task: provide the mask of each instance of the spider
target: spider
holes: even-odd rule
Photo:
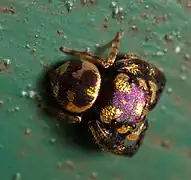
[[[164,90],[166,82],[166,78],[163,72],[153,64],[135,54],[129,53],[119,53],[118,47],[124,34],[124,31],[119,31],[111,42],[111,46],[109,54],[106,59],[93,55],[88,52],[84,52],[70,49],[64,47],[60,47],[60,51],[66,54],[80,57],[80,60],[75,60],[73,59],[66,61],[52,72],[50,72],[50,81],[54,98],[55,98],[62,108],[62,117],[69,120],[72,123],[78,123],[82,121],[84,114],[90,110],[96,111],[97,117],[90,117],[88,121],[88,127],[94,138],[101,150],[124,156],[132,156],[136,154],[142,143],[149,126],[149,121],[145,118],[149,111],[153,110],[157,104]],[[129,145],[128,142],[134,142]]]

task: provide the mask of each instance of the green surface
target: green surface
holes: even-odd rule
[[[12,5],[17,11],[13,14],[8,14],[4,9],[0,7],[0,83],[0,134],[0,180],[17,180],[21,179],[26,180],[96,179],[103,180],[120,180],[125,179],[136,180],[140,179],[149,180],[189,180],[191,176],[190,166],[191,167],[190,153],[191,142],[190,138],[191,126],[191,98],[190,93],[191,87],[190,74],[191,59],[183,57],[191,52],[191,15],[184,0],[181,5],[174,0],[165,0],[135,1],[119,0],[119,6],[124,7],[124,20],[119,23],[116,18],[112,18],[111,0],[99,0],[96,5],[83,6],[79,1],[75,1],[72,9],[69,14],[64,1],[54,0],[1,0],[0,5],[5,6]],[[65,56],[57,50],[61,45],[82,50],[89,48],[91,52],[95,52],[96,44],[107,44],[121,27],[125,30],[125,36],[120,46],[120,50],[124,52],[135,52],[146,57],[155,64],[163,68],[168,79],[166,90],[157,108],[149,114],[151,126],[144,143],[137,155],[132,158],[127,158],[116,156],[106,153],[92,151],[75,144],[70,136],[64,135],[63,130],[54,117],[40,113],[33,98],[21,96],[21,92],[36,88],[38,80],[42,74],[44,65],[54,63]],[[172,32],[172,40],[165,41],[163,36]],[[104,16],[108,17],[108,27],[104,28]],[[10,63],[8,67],[2,63],[10,58]],[[165,140],[168,147],[162,147],[160,143]],[[180,52],[175,54],[175,48],[180,45]],[[156,24],[156,15],[160,21]],[[136,25],[137,29],[132,29],[132,25]],[[148,41],[144,41],[146,37],[150,37]],[[57,31],[63,32],[59,36]],[[78,133],[78,137],[83,136]],[[144,13],[149,15],[145,17]]]

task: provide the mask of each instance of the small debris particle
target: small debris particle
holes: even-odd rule
[[[29,135],[31,133],[31,129],[27,128],[28,129],[25,129],[24,133],[25,135]]]
[[[13,178],[13,180],[21,180],[21,174],[20,173],[16,173]]]
[[[164,52],[160,51],[159,50],[156,54],[156,56],[164,56]]]
[[[143,13],[139,16],[143,19],[148,19],[148,14],[147,13]]]
[[[4,13],[8,13],[15,14],[16,13],[16,9],[12,7],[4,6],[0,6],[0,12]]]
[[[25,91],[21,91],[21,96],[24,97],[28,95],[29,94]]]
[[[131,28],[133,30],[138,30],[138,27],[136,25],[132,25]]]
[[[112,1],[111,4],[112,9],[113,8],[117,6],[117,2]]]
[[[97,179],[97,173],[96,172],[92,172],[91,176],[90,177],[91,180],[93,180]]]
[[[183,65],[181,67],[181,72],[185,72],[187,68],[185,67],[187,66]]]
[[[166,53],[167,53],[168,49],[166,47],[163,52]]]
[[[28,94],[29,94],[29,98],[34,98],[36,96],[36,92],[32,90],[30,90]]]
[[[73,5],[74,5],[72,1],[66,1],[65,5],[68,12],[69,12],[73,9]]]
[[[35,47],[34,49],[31,49],[30,52],[32,54],[34,54],[36,51]]]
[[[11,63],[10,59],[4,59],[5,61],[5,65],[10,65]]]
[[[172,92],[172,88],[168,88],[167,91],[169,94]]]
[[[187,78],[185,74],[181,74],[180,77],[181,80],[185,81]]]
[[[149,5],[145,5],[146,10],[147,9],[151,7]]]
[[[0,107],[2,107],[4,103],[1,99],[0,102]]]
[[[5,73],[9,72],[10,68],[11,61],[9,60],[11,59],[4,59],[0,61],[0,73]]]
[[[180,51],[180,46],[177,46],[175,49],[175,53],[179,53]]]
[[[185,54],[184,57],[184,58],[187,62],[190,58],[190,55],[189,54]]]
[[[96,44],[95,46],[96,48],[100,47],[100,44]]]
[[[90,52],[90,48],[88,46],[86,49],[86,52]]]
[[[56,141],[56,139],[55,138],[51,138],[50,141],[53,145]]]
[[[163,105],[162,104],[161,109],[163,112],[166,111],[166,107],[167,106]]]
[[[162,140],[160,144],[162,148],[163,147],[166,148],[170,148],[172,145],[170,141],[171,140],[164,139],[166,140]]]
[[[33,86],[30,84],[28,84],[27,87],[30,88]]]
[[[61,30],[57,30],[57,35],[61,36],[62,35],[65,33]]]
[[[170,34],[166,34],[164,37],[165,40],[168,41],[172,41],[173,40],[173,36]]]
[[[19,106],[15,107],[15,111],[19,111],[21,109],[18,107]]]
[[[67,168],[72,170],[75,169],[75,166],[73,162],[69,160],[65,162],[65,163],[67,167]]]
[[[30,45],[28,44],[27,43],[25,47],[28,49],[30,49]]]
[[[103,25],[105,29],[107,29],[109,25],[108,24],[108,17],[105,17],[104,20],[104,24]]]
[[[110,6],[112,10],[112,17],[113,19],[117,19],[119,21],[123,20],[125,17],[127,13],[124,9],[124,8],[119,6],[117,3],[118,2],[112,2]]]

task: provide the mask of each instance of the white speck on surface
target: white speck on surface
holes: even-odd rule
[[[181,67],[181,71],[184,72],[185,72],[187,68],[185,67],[187,66],[183,65]]]
[[[28,84],[27,87],[30,88],[33,86],[30,84]]]
[[[21,95],[24,97],[28,95],[29,94],[25,91],[21,91]]]
[[[145,5],[145,7],[147,10],[150,6],[149,5]]]
[[[182,74],[181,73],[180,78],[181,80],[185,81],[187,79],[186,75]]]
[[[97,177],[97,173],[96,172],[92,172],[91,177],[91,179],[96,179]]]
[[[36,96],[36,92],[32,90],[29,91],[29,96],[30,98],[34,98]]]
[[[159,51],[155,54],[158,56],[164,56],[164,52],[160,51]]]
[[[27,43],[25,47],[28,49],[30,49],[30,45],[28,44]]]
[[[31,133],[31,129],[27,128],[25,131],[25,135],[26,133],[27,135]]]
[[[185,60],[189,60],[190,59],[190,55],[189,54],[185,54],[184,58]]]
[[[56,139],[55,138],[51,138],[50,141],[52,144],[56,142]]]
[[[112,8],[116,7],[117,3],[114,1],[111,2],[111,7],[114,7]]]
[[[21,174],[20,173],[16,173],[14,176],[13,180],[21,180]]]
[[[87,52],[90,52],[90,48],[88,46],[86,49]]]
[[[1,99],[0,102],[0,106],[4,104],[4,103]]]
[[[177,46],[175,49],[175,53],[179,53],[180,51],[180,46]]]
[[[166,106],[164,105],[161,106],[162,111],[166,111]]]
[[[10,65],[11,64],[11,60],[9,59],[4,59],[6,65]]]
[[[169,93],[173,92],[172,91],[172,88],[168,88],[167,91]]]
[[[15,111],[19,111],[20,109],[21,108],[17,106],[16,108],[15,106]]]

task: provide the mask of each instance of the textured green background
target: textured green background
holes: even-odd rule
[[[99,0],[96,5],[83,6],[80,1],[74,1],[73,9],[68,14],[64,1],[54,0],[0,0],[0,6],[13,6],[17,11],[13,14],[8,14],[0,7],[0,93],[0,144],[0,180],[59,180],[64,179],[73,180],[77,179],[124,180],[128,179],[133,180],[143,179],[148,180],[191,180],[191,161],[190,157],[191,139],[191,98],[190,93],[191,87],[190,72],[191,61],[186,54],[191,53],[191,15],[185,1],[179,2],[172,0],[159,0],[135,1],[119,0],[118,4],[127,12],[124,16],[124,20],[120,23],[112,17],[111,0]],[[97,44],[107,44],[121,27],[125,30],[125,36],[120,46],[120,50],[124,52],[135,52],[146,57],[152,62],[163,68],[168,80],[166,91],[161,99],[160,103],[154,111],[148,115],[151,122],[151,127],[144,144],[137,155],[132,158],[119,157],[106,153],[101,153],[89,150],[74,143],[71,138],[63,135],[62,130],[53,117],[40,113],[33,99],[21,96],[21,92],[35,89],[37,82],[42,73],[44,65],[55,62],[64,57],[58,50],[61,45],[82,50],[89,48],[93,53]],[[10,66],[8,70],[2,65],[5,60],[10,58]],[[164,37],[167,33],[172,33],[172,40],[165,42]],[[104,16],[108,17],[108,27],[104,28]],[[175,47],[180,46],[180,52],[175,54]],[[166,142],[166,147],[161,146],[162,141]],[[137,29],[132,30],[132,25],[136,25]],[[63,32],[59,36],[57,31]],[[149,37],[146,42],[145,37]],[[78,137],[82,136],[79,132]]]

